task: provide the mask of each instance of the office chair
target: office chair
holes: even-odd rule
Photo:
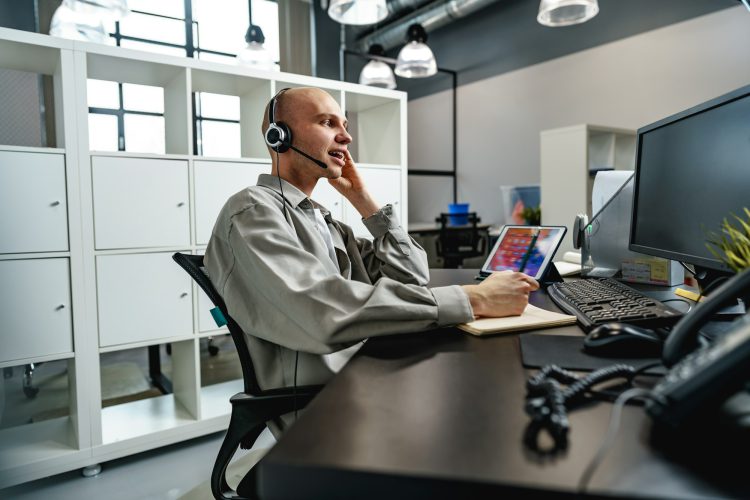
[[[487,230],[481,230],[476,226],[481,220],[474,211],[467,214],[459,214],[467,218],[467,225],[451,226],[449,217],[456,217],[456,214],[441,213],[435,221],[440,223],[440,230],[436,245],[437,255],[444,259],[444,268],[457,268],[463,265],[463,259],[474,257],[483,256],[487,250],[487,243],[489,235]]]
[[[239,446],[245,449],[250,449],[269,421],[303,407],[318,393],[322,386],[301,386],[294,388],[282,388],[270,390],[262,390],[259,385],[243,330],[228,313],[224,302],[209,279],[203,264],[203,256],[178,253],[173,254],[173,259],[191,276],[208,296],[220,313],[211,311],[220,327],[226,324],[237,349],[243,375],[244,391],[236,394],[230,398],[232,409],[228,430],[219,451],[212,471],[210,483],[213,496],[217,499],[257,499],[254,469],[250,470],[235,491],[230,488],[226,480],[227,467]]]

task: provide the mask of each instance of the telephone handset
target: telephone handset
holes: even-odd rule
[[[662,360],[665,366],[670,367],[674,365],[682,358],[697,346],[699,331],[718,311],[739,297],[746,297],[750,292],[750,268],[735,276],[721,286],[703,302],[699,303],[691,313],[685,316],[674,326],[665,343],[662,355]]]
[[[726,283],[675,326],[664,345],[663,362],[672,369],[653,389],[652,396],[646,404],[646,410],[655,420],[673,427],[679,427],[691,421],[697,421],[699,416],[716,409],[728,398],[741,390],[750,379],[750,315],[746,315],[734,322],[731,329],[711,344],[689,352],[697,342],[698,331],[719,310],[729,301],[747,295],[750,288],[750,270],[746,270]]]

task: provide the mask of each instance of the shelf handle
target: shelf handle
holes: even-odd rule
[[[65,304],[60,304],[54,309],[57,311],[64,309],[66,307]]]
[[[180,298],[184,298],[188,296],[189,295],[188,292],[183,292],[180,296]]]
[[[178,204],[177,202],[177,207],[183,207],[185,204],[185,202],[179,202]]]
[[[51,208],[52,207],[54,207],[60,205],[60,201],[56,200],[50,203]]]

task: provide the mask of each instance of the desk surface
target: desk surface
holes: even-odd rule
[[[299,420],[258,465],[260,492],[263,499],[322,498],[486,498],[505,493],[517,496],[574,495],[579,478],[601,443],[610,418],[611,404],[601,403],[572,412],[568,450],[553,457],[541,457],[523,447],[522,433],[529,421],[523,410],[527,372],[521,365],[518,334],[477,338],[448,327],[433,332],[370,339],[355,358],[340,372],[300,416]],[[626,406],[617,440],[596,472],[587,490],[595,494],[681,498],[750,497],[750,486],[740,473],[716,465],[720,455],[679,450],[680,462],[650,445],[650,421],[639,406]],[[432,282],[470,282],[476,270],[436,270]],[[556,309],[543,292],[533,294],[531,302],[541,307]],[[575,325],[553,330],[556,332],[581,335]]]
[[[434,222],[415,222],[409,224],[408,228],[409,233],[432,234],[436,234],[440,232],[441,224]],[[499,234],[499,229],[496,227],[486,223],[478,223],[477,226],[480,230],[489,230],[490,234]],[[452,228],[459,229],[473,227],[469,224],[462,226],[448,226],[448,228]]]

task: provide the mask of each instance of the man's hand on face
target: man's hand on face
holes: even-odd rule
[[[348,198],[350,194],[354,194],[366,190],[366,188],[352,159],[350,152],[348,150],[345,152],[344,165],[341,172],[341,176],[335,179],[329,178],[328,180],[331,185],[344,196]]]
[[[329,178],[328,182],[346,198],[347,198],[358,211],[364,219],[378,211],[380,207],[371,197],[354,163],[349,151],[347,150],[345,154],[345,163],[341,172],[341,176],[335,179]]]
[[[540,286],[535,279],[523,273],[507,271],[494,273],[478,285],[466,285],[462,287],[469,298],[475,317],[499,317],[519,315],[523,312],[528,302],[530,292],[537,290]]]

